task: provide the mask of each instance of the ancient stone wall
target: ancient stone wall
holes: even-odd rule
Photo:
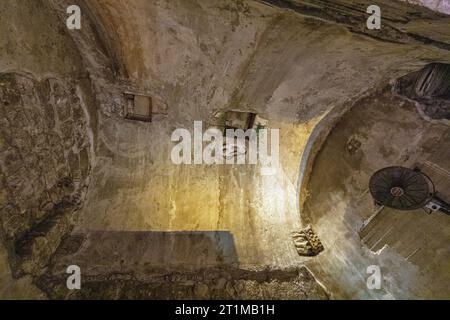
[[[57,248],[61,240],[73,228],[73,223],[86,195],[94,154],[94,134],[96,119],[93,107],[95,99],[91,91],[91,86],[78,51],[65,25],[58,17],[46,1],[21,1],[8,0],[0,2],[0,123],[0,233],[2,241],[0,259],[0,297],[16,297],[20,298],[45,297],[33,285],[30,276],[44,272],[49,259]]]
[[[0,161],[2,189],[2,213],[1,218],[2,234],[11,250],[11,258],[16,261],[15,272],[19,275],[23,273],[35,273],[45,266],[46,261],[56,249],[62,236],[69,231],[73,212],[78,209],[82,203],[87,190],[90,171],[90,143],[88,133],[86,113],[76,85],[59,81],[55,79],[34,80],[31,76],[9,73],[0,75],[1,125],[1,152]]]

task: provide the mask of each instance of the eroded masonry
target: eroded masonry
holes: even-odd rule
[[[0,13],[0,298],[65,299],[401,299],[450,298],[450,216],[444,212],[450,198],[450,7],[446,1],[376,1],[381,10],[381,28],[367,29],[369,0],[191,0],[131,1],[101,0],[1,0]],[[225,136],[227,130],[254,130],[255,137],[274,128],[279,134],[278,150],[279,164],[269,170],[259,162],[231,165],[226,163],[177,164],[172,161],[173,131],[182,128],[194,136],[195,120]],[[225,158],[245,155],[252,136],[239,137],[240,146],[225,142],[213,150]],[[82,273],[81,290],[67,287],[68,267],[76,265]],[[81,28],[67,28],[68,10],[72,4],[80,8]],[[370,269],[381,273],[380,284],[369,285]]]

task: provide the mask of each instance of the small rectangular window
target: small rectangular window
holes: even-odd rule
[[[125,93],[125,99],[124,114],[126,119],[142,121],[147,122],[151,122],[152,118],[152,98],[148,96],[132,94],[130,93]]]
[[[256,115],[255,113],[248,112],[234,111],[226,111],[216,114],[216,118],[217,126],[222,129],[225,135],[226,129],[241,129],[245,131],[254,127]]]

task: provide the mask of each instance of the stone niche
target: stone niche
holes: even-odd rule
[[[167,104],[160,99],[149,95],[131,93],[127,92],[123,94],[125,99],[124,108],[124,116],[126,119],[147,122],[152,122],[152,115],[159,114],[166,115],[168,110]]]

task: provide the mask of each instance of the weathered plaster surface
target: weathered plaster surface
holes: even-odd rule
[[[371,34],[365,29],[365,1],[358,2],[357,9],[348,8],[346,1],[316,2],[314,11],[303,1],[295,1],[296,6],[275,5],[268,1],[143,1],[76,1],[84,11],[82,31],[65,30],[66,6],[75,1],[57,0],[42,1],[46,6],[31,7],[9,0],[0,5],[0,11],[11,12],[10,21],[0,22],[2,33],[0,49],[6,53],[0,60],[1,72],[27,71],[39,82],[52,75],[74,90],[77,97],[87,105],[82,122],[86,126],[84,141],[89,142],[90,165],[89,188],[72,236],[80,235],[88,240],[68,251],[63,247],[47,266],[51,271],[48,287],[38,281],[50,296],[66,296],[55,283],[67,263],[81,263],[93,282],[106,284],[114,268],[123,268],[134,277],[146,275],[145,268],[133,273],[134,266],[154,266],[157,257],[167,262],[166,273],[181,262],[184,268],[198,269],[203,260],[223,268],[238,268],[238,272],[270,269],[281,271],[301,268],[305,260],[299,257],[292,242],[291,232],[301,227],[298,178],[301,158],[309,156],[310,135],[319,123],[327,133],[334,122],[321,122],[344,112],[363,96],[375,91],[387,83],[432,61],[448,62],[448,17],[420,7],[408,7],[401,3],[387,4],[386,30]],[[217,111],[232,109],[256,112],[269,120],[269,127],[280,129],[280,152],[281,166],[274,176],[262,176],[259,166],[176,166],[170,161],[171,133],[176,128],[192,129],[194,120],[203,120],[206,127]],[[123,119],[123,94],[126,90],[152,95],[168,104],[168,115],[156,115],[151,123],[140,123]],[[196,237],[210,239],[217,231],[226,234],[225,240],[213,236],[197,259],[176,260],[196,247]],[[157,233],[172,244],[183,239],[193,245],[161,249],[152,240]],[[108,252],[125,261],[106,271]],[[335,287],[330,279],[330,287],[350,297],[364,297],[367,292],[349,292]],[[432,18],[440,32],[432,32],[422,26]],[[224,248],[233,247],[232,259],[223,259]],[[329,279],[326,271],[315,268],[315,277]],[[119,278],[115,284],[126,288],[130,283]],[[304,167],[307,183],[311,169],[310,165]],[[235,270],[226,269],[231,278],[236,279]],[[103,270],[104,277],[97,278],[96,270]],[[142,255],[142,240],[149,252]],[[343,257],[328,251],[327,257]],[[312,279],[305,277],[305,286]],[[271,274],[277,282],[281,277]]]
[[[302,211],[302,220],[315,226],[316,231],[327,249],[315,259],[306,263],[336,298],[448,298],[450,294],[448,283],[449,235],[447,231],[450,223],[448,216],[438,213],[428,215],[422,210],[406,212],[384,209],[374,221],[383,227],[373,229],[375,234],[362,233],[361,237],[375,237],[369,246],[360,239],[360,230],[379,209],[374,207],[372,198],[368,192],[368,181],[372,173],[386,166],[399,165],[410,167],[430,160],[445,170],[449,169],[449,163],[443,152],[447,154],[449,127],[442,124],[434,124],[424,120],[416,110],[414,104],[394,95],[388,86],[382,91],[358,101],[351,111],[347,113],[331,132],[316,158],[308,188],[309,195]],[[381,290],[368,290],[366,285],[367,269],[371,265],[380,266],[384,278]],[[348,145],[353,138],[362,143],[359,149],[349,152]],[[442,191],[446,195],[445,187]]]
[[[78,230],[145,231],[199,231],[224,230],[233,233],[240,264],[250,266],[288,267],[300,263],[290,240],[290,232],[299,228],[297,205],[297,181],[300,158],[311,129],[330,109],[342,108],[367,91],[424,64],[422,57],[444,59],[446,52],[412,43],[397,45],[350,33],[345,26],[309,18],[291,11],[286,11],[260,3],[212,1],[156,3],[135,1],[123,8],[116,3],[104,2],[95,7],[120,50],[118,56],[130,76],[130,81],[136,89],[152,93],[168,102],[169,111],[168,117],[159,117],[150,125],[132,123],[122,120],[114,110],[103,110],[98,155],[100,160]],[[192,128],[194,120],[209,121],[214,112],[222,109],[254,110],[269,119],[271,127],[281,129],[281,151],[282,167],[276,176],[263,177],[255,166],[175,166],[170,161],[170,134],[176,127]]]

